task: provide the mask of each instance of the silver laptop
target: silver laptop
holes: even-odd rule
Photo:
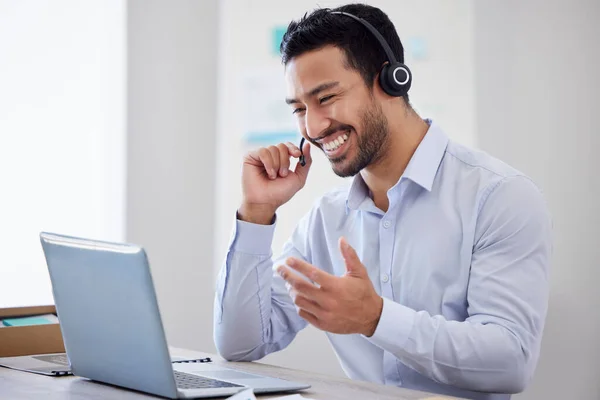
[[[191,398],[229,396],[247,388],[252,388],[255,393],[280,392],[307,389],[310,385],[248,373],[210,363],[204,363],[192,366],[188,364],[172,364],[156,297],[146,252],[139,246],[121,243],[113,243],[42,232],[40,237],[52,285],[53,295],[71,371],[74,375],[109,384],[169,398]]]

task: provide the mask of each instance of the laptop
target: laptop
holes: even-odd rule
[[[43,375],[54,376],[60,376],[71,375],[70,365],[66,353],[45,353],[32,355],[5,357],[0,357],[0,366],[4,367]],[[175,356],[171,356],[172,363],[197,363],[212,362],[211,357],[195,358]]]
[[[4,357],[0,357],[0,366],[44,375],[55,376],[71,375],[68,360],[65,353],[51,353],[49,354],[39,354],[22,356]]]
[[[147,255],[143,248],[133,244],[108,242],[42,232],[40,238],[50,277],[56,310],[71,371],[73,375],[125,388],[168,398],[195,398],[229,396],[251,387],[255,393],[285,392],[309,388],[311,385],[244,372],[210,363],[203,363],[193,367],[189,364],[172,364],[157,301]]]

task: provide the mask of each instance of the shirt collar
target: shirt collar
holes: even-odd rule
[[[428,191],[431,191],[436,174],[445,152],[449,139],[437,124],[435,124],[430,120],[426,120],[430,126],[426,134],[417,148],[407,166],[403,176],[421,186]]]
[[[407,179],[412,181],[428,191],[432,189],[434,180],[443,157],[449,140],[448,138],[438,125],[427,119],[426,121],[429,125],[429,129],[412,156],[399,182],[403,179]],[[357,209],[365,200],[369,194],[369,190],[360,173],[354,177],[348,193],[346,203],[347,209]]]

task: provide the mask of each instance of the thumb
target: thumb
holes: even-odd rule
[[[341,237],[339,243],[341,252],[345,262],[346,266],[347,274],[360,277],[363,277],[367,275],[366,270],[355,251],[348,243],[344,237]]]

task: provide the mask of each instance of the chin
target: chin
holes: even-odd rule
[[[329,159],[333,172],[337,175],[344,178],[348,177],[352,177],[359,173],[362,168],[358,164],[360,163],[359,156],[352,151],[353,150],[350,146],[343,154],[338,157]]]
[[[342,161],[331,162],[333,172],[337,175],[341,177],[350,177],[355,176],[358,172],[353,164],[347,160]]]
[[[334,170],[334,173],[338,176],[342,178],[346,178],[353,177],[357,174],[349,171],[340,171]]]

